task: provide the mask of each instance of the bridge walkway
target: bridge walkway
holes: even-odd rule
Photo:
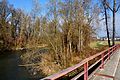
[[[110,60],[108,60],[104,66],[104,68],[102,69],[98,69],[90,79],[91,80],[120,80],[120,49],[118,50],[116,50],[113,56],[111,56]]]

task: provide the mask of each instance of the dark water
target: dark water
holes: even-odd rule
[[[14,51],[16,52],[6,52],[2,53],[4,52],[0,53],[0,80],[34,80],[36,79],[32,79],[25,68],[24,67],[20,67],[18,66],[20,63],[20,57],[19,59],[20,55],[20,52],[18,51]]]

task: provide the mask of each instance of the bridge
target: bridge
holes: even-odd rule
[[[78,69],[79,68],[84,69],[76,75],[72,77],[69,78],[69,80],[120,80],[120,45],[115,45],[115,46],[108,48],[108,49],[94,55],[90,57],[85,59],[79,63],[73,66],[63,70],[59,72],[49,76],[42,79],[40,80],[62,80],[60,79],[65,80],[61,78],[61,77],[65,76],[70,73]],[[95,60],[94,63],[90,64],[90,61],[94,60]]]

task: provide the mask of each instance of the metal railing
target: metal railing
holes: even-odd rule
[[[71,79],[71,80],[75,80],[79,78],[83,75],[84,75],[84,80],[88,80],[89,79],[92,74],[93,76],[93,74],[97,69],[101,68],[104,68],[104,64],[108,61],[113,54],[115,50],[119,48],[120,46],[120,45],[116,45],[114,46],[109,48],[105,50],[90,57],[83,60],[79,63],[73,66],[63,70],[50,76],[46,77],[40,80],[53,80],[58,79],[67,74],[81,67],[84,67],[84,70],[80,73]],[[99,63],[100,61],[100,65],[97,67],[98,68],[94,70],[90,75],[88,75],[88,71],[92,68]],[[89,62],[94,59],[100,56],[100,59],[95,62],[91,65],[89,67]]]

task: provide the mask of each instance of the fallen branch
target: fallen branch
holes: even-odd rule
[[[17,65],[21,67],[32,66],[36,66],[41,64],[39,63],[33,63],[31,64],[27,64]]]

